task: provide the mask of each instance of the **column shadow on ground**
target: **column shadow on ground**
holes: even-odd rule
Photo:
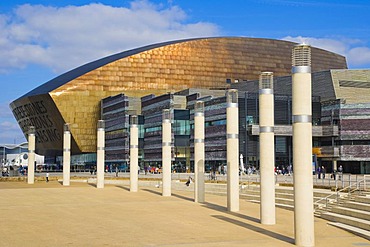
[[[120,185],[118,185],[115,187],[123,189],[127,191],[130,191],[130,188]]]
[[[284,235],[267,230],[261,227],[256,226],[237,220],[233,219],[220,215],[213,215],[212,217],[229,222],[230,223],[243,227],[260,233],[288,243],[292,244],[296,243],[294,239]],[[256,223],[260,223],[260,220],[256,218],[234,212],[228,212],[226,207],[211,203],[207,202],[203,202],[203,206],[214,210],[234,216],[238,217],[245,220],[251,221]]]
[[[162,193],[160,192],[148,189],[141,189],[144,191],[152,193],[157,195],[161,195],[162,197]]]
[[[260,233],[265,235],[279,240],[290,244],[294,244],[296,242],[293,238],[265,229],[261,227],[256,226],[237,220],[233,219],[220,215],[213,215],[212,217],[234,224],[253,231]],[[226,207],[211,203],[207,202],[203,202],[203,206],[208,208],[234,216],[241,218],[245,220],[251,221],[256,223],[260,223],[259,219],[238,213],[234,212],[228,212]],[[191,201],[193,201],[193,198],[191,198],[176,194],[171,194],[175,197],[186,200]],[[160,192],[148,189],[143,189],[143,191],[145,191],[158,195],[163,195]]]
[[[227,207],[222,206],[214,204],[208,202],[204,202],[203,205],[204,206],[217,211],[226,213],[240,218],[258,223],[260,223],[260,220],[256,218],[249,216],[234,212],[231,212],[227,211]]]
[[[294,239],[272,231],[259,227],[243,222],[220,215],[213,215],[212,217],[237,225],[250,230],[254,231],[279,240],[290,244],[294,244],[295,243]]]
[[[173,196],[181,199],[190,201],[194,202],[194,199],[189,197],[187,197],[177,194],[172,193]]]
[[[97,184],[93,183],[87,183],[88,185],[93,187],[97,188]]]
[[[172,193],[170,194],[173,196],[184,200],[193,201],[193,198],[191,198],[180,195]],[[160,192],[148,189],[141,189],[144,191],[152,193],[158,195],[162,196],[162,193]]]
[[[222,206],[215,204],[207,202],[203,202],[202,205],[203,207],[207,207],[207,208],[215,210],[221,212],[227,213],[227,207]]]

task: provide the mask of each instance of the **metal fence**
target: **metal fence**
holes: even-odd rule
[[[316,186],[343,188],[359,183],[358,182],[364,179],[364,186],[368,189],[370,189],[370,175],[358,174],[350,174],[346,173],[342,174],[338,173],[335,178],[329,174],[329,176],[318,178],[318,176],[312,175],[313,183]],[[223,174],[205,173],[205,182],[227,182],[227,174]],[[242,174],[239,176],[240,182],[251,183],[260,183],[260,176],[257,172],[257,174]],[[278,184],[293,185],[293,174],[287,175],[277,174],[279,175],[275,175],[275,183]],[[194,178],[194,173],[172,173],[172,180],[186,180],[190,177]],[[114,171],[104,173],[106,177],[123,177],[130,178],[130,172],[119,172],[117,175]],[[145,174],[144,171],[140,171],[139,178],[146,178],[161,179],[163,174],[155,174],[149,173]],[[97,175],[95,173],[80,171],[77,172],[71,171],[71,176],[93,177]],[[63,176],[62,171],[52,171],[54,172],[49,172],[50,176]],[[45,176],[45,172],[36,172],[34,176]],[[14,176],[20,176],[20,174],[11,174]]]

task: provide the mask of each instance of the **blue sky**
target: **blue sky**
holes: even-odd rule
[[[76,67],[108,55],[149,44],[165,41],[185,38],[213,36],[238,36],[279,39],[302,42],[338,53],[347,57],[349,68],[370,68],[370,0],[356,1],[345,0],[327,1],[304,0],[300,1],[280,0],[214,0],[210,1],[200,0],[169,0],[107,1],[63,0],[57,1],[35,0],[28,1],[10,0],[2,0],[0,6],[0,80],[2,91],[0,99],[0,143],[19,143],[25,140],[9,108],[9,103],[36,87],[59,75]]]

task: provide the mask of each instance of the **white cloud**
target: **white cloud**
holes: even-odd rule
[[[9,102],[1,102],[0,105],[0,118],[13,118],[13,115],[11,111],[9,106]],[[1,122],[0,124],[1,126]]]
[[[187,15],[180,7],[169,4],[169,6],[157,5],[145,0],[132,1],[129,7],[114,7],[101,4],[92,4],[81,6],[52,7],[48,6],[27,4],[18,6],[13,13],[5,14],[0,14],[0,52],[2,59],[0,59],[0,73],[5,73],[12,69],[23,68],[30,64],[48,67],[58,74],[102,57],[126,50],[164,41],[195,37],[214,36],[219,35],[219,30],[216,24],[200,22],[189,22]],[[0,103],[0,143],[12,143],[14,139],[22,139],[23,135],[9,108],[9,103]]]
[[[360,40],[339,38],[340,39],[319,38],[307,37],[303,37],[299,36],[295,37],[288,36],[281,39],[285,40],[300,43],[304,43],[312,45],[312,46],[327,50],[332,52],[337,53],[346,57],[349,68],[352,68],[368,66],[370,65],[370,48],[366,47]]]
[[[18,131],[20,129],[17,123],[12,122],[8,121],[4,121],[0,123],[1,130],[2,129],[6,131],[16,131],[14,130]]]
[[[25,141],[24,135],[23,134],[12,113],[9,107],[9,102],[1,102],[0,105],[0,144],[19,143]]]
[[[0,117],[0,142],[1,144],[18,143],[24,142],[26,140],[19,126],[15,120],[4,120]]]
[[[357,47],[350,50],[347,55],[348,60],[350,60],[353,64],[354,65],[370,64],[370,48],[368,47]]]
[[[114,7],[101,4],[92,4],[81,6],[54,7],[28,4],[17,7],[12,15],[0,15],[0,52],[5,59],[0,59],[0,72],[12,68],[22,68],[32,63],[49,67],[58,73],[65,71],[102,57],[129,49],[153,43],[171,40],[204,36],[214,36],[219,34],[219,29],[215,24],[202,22],[194,23],[188,23],[186,13],[178,6],[163,7],[144,0],[138,0],[131,3],[130,7]]]

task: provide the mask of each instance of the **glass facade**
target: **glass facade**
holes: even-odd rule
[[[12,102],[10,106],[19,125],[26,136],[29,127],[34,125],[36,133],[36,152],[49,157],[55,157],[63,153],[63,125],[69,122],[71,129],[71,151],[72,155],[96,152],[96,124],[99,119],[108,120],[106,130],[107,162],[127,162],[128,158],[129,115],[140,115],[144,117],[139,127],[139,154],[141,161],[160,166],[161,134],[161,110],[170,108],[173,130],[173,162],[187,170],[191,169],[192,149],[193,105],[198,98],[205,101],[206,133],[206,167],[217,166],[225,162],[226,103],[223,96],[212,94],[217,90],[224,93],[226,89],[239,89],[239,149],[243,154],[246,164],[258,166],[259,151],[257,146],[259,131],[257,127],[259,122],[258,101],[258,78],[261,71],[272,71],[274,75],[276,141],[277,164],[285,165],[291,162],[291,75],[291,50],[295,43],[278,40],[232,37],[234,38],[205,38],[182,40],[161,43],[123,52],[94,61],[63,74],[38,87]],[[347,70],[345,57],[320,49],[312,48],[312,88],[313,102],[312,107],[313,141],[319,162],[330,162],[336,160],[352,173],[367,170],[368,155],[369,129],[369,115],[367,111],[370,100],[369,70]],[[201,95],[202,90],[213,90],[213,93]],[[191,88],[197,88],[198,92],[189,93]]]
[[[244,92],[239,92],[240,133],[239,137],[240,139],[240,149],[245,159],[245,165],[250,166],[259,167],[259,144],[258,132],[253,130],[258,129],[259,121],[259,97],[258,93]],[[275,134],[275,154],[276,166],[285,167],[292,164],[292,139],[291,135],[292,113],[292,97],[289,95],[274,95],[274,108],[275,130],[280,131]],[[313,119],[320,118],[321,112],[321,105],[319,97],[312,97],[312,107]]]
[[[143,149],[145,158],[144,165],[147,167],[156,167],[160,168],[162,164],[162,111],[168,109],[170,114],[172,133],[172,139],[171,143],[172,149],[172,168],[174,171],[181,172],[189,171],[190,157],[189,139],[190,133],[190,116],[189,111],[186,107],[186,97],[173,94],[168,94],[156,97],[152,94],[142,98],[142,114],[144,117],[144,149]]]
[[[212,171],[225,172],[226,160],[226,96],[214,97],[209,96],[201,97],[199,93],[194,93],[195,89],[192,94],[184,94],[180,97],[175,94],[167,94],[159,96],[150,95],[142,98],[142,111],[145,115],[139,115],[139,161],[142,168],[162,167],[162,111],[167,108],[172,126],[172,171],[177,172],[186,172],[193,171],[194,144],[194,103],[201,99],[204,103],[205,125],[205,161],[206,171]],[[329,173],[331,170],[329,160],[332,151],[340,146],[342,155],[350,154],[357,148],[364,148],[369,142],[369,138],[354,140],[358,129],[365,129],[369,120],[359,120],[360,115],[370,106],[365,104],[357,105],[346,105],[339,101],[322,104],[319,97],[313,96],[312,101],[313,129],[313,150],[315,159],[322,165],[327,166]],[[239,149],[243,157],[245,166],[259,169],[259,132],[258,128],[259,102],[259,93],[239,92],[238,102],[239,110]],[[126,114],[117,114],[125,111],[127,104],[120,104],[116,107],[106,99],[102,109],[107,125],[106,134],[106,149],[111,150],[116,156],[121,155],[123,162],[109,160],[109,152],[106,156],[106,163],[109,170],[118,165],[121,170],[128,171],[127,163],[124,159],[129,154],[121,151],[125,149],[129,139],[128,129],[122,119],[126,119]],[[292,108],[292,97],[288,95],[274,95],[275,114],[275,165],[281,170],[292,164],[292,127],[291,122]],[[82,169],[81,163],[90,169],[94,169],[96,156],[83,156],[75,156],[72,160],[72,169]],[[369,164],[365,161],[358,163],[340,161],[344,166],[353,173],[367,171]],[[341,140],[335,128],[338,124],[341,126],[342,134]],[[352,121],[348,116],[353,116],[357,112],[357,121]],[[123,95],[118,95],[122,100],[127,101]],[[183,110],[174,107],[185,106]],[[114,133],[127,133],[118,136]],[[122,146],[116,146],[118,142]],[[186,104],[182,103],[186,100]]]
[[[173,127],[174,135],[190,135],[190,126],[189,122],[190,117],[189,112],[188,110],[180,110],[176,109],[174,110],[174,114]]]
[[[72,140],[71,149],[72,153],[96,152],[96,124],[101,116],[101,108],[99,103],[102,99],[122,93],[130,99],[130,111],[138,111],[134,114],[140,114],[140,98],[149,92],[158,95],[192,88],[211,89],[227,89],[237,81],[258,79],[260,71],[273,71],[275,76],[282,76],[290,74],[291,68],[291,50],[295,43],[286,41],[240,37],[202,38],[172,41],[148,46],[115,54],[86,64],[59,76],[33,90],[11,103],[13,113],[25,135],[30,125],[36,126],[37,153],[61,156],[63,148],[62,143],[63,129],[64,123],[70,123]],[[319,71],[334,68],[347,68],[345,57],[319,49],[312,48],[312,71]],[[172,107],[178,109],[178,105]]]
[[[128,115],[129,102],[128,97],[123,94],[117,94],[119,95],[112,96],[105,98],[101,101],[101,117],[105,122],[105,162],[109,167],[112,163],[115,167],[121,165],[126,165],[129,159],[129,113]]]

